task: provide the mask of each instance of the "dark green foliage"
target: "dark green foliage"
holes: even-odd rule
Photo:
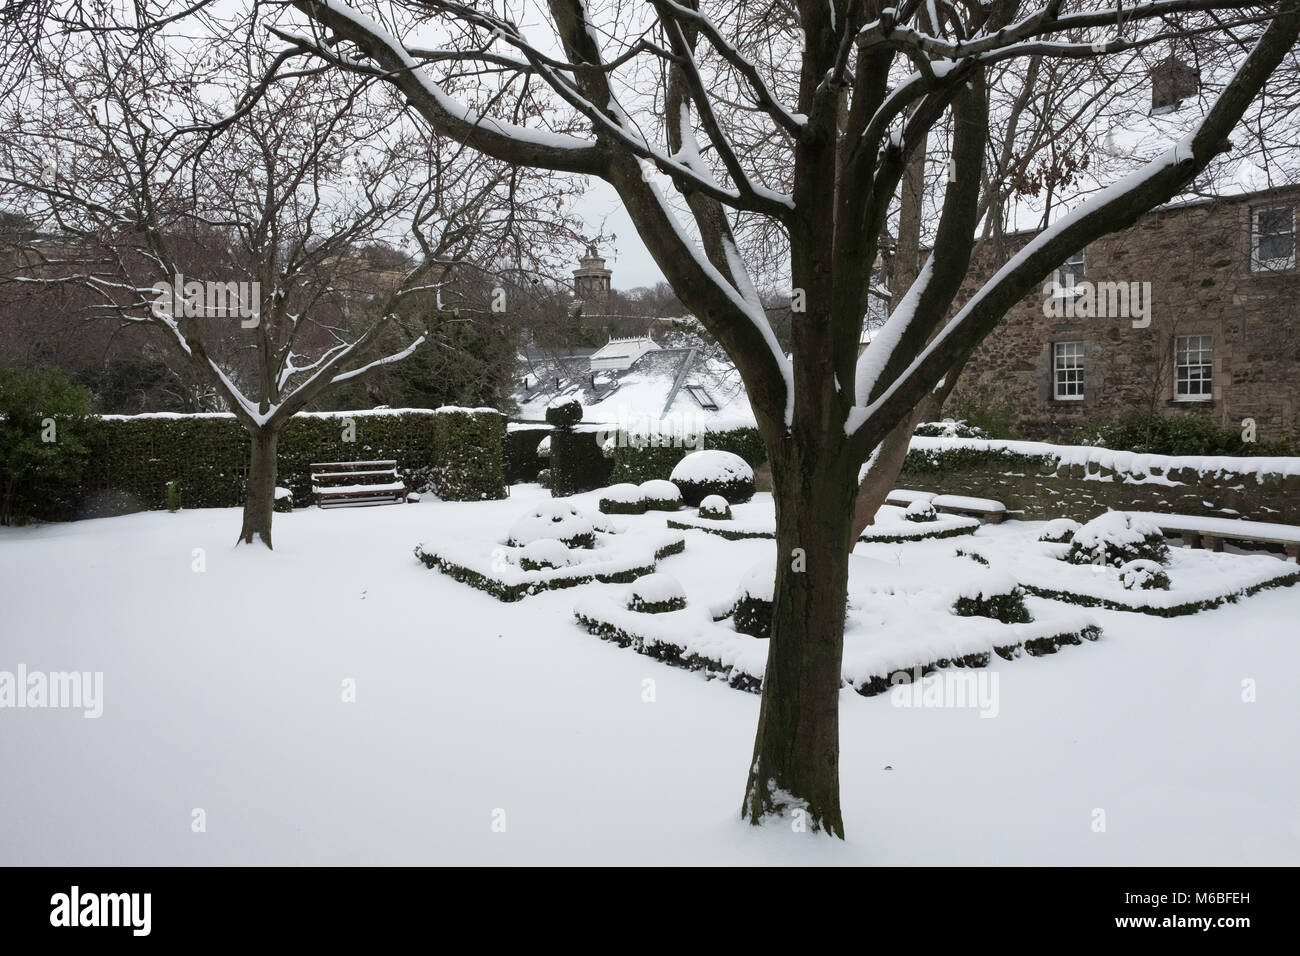
[[[551,433],[551,489],[553,497],[564,497],[596,489],[608,485],[612,464],[602,453],[597,443],[597,433],[593,431],[576,431],[558,428]]]
[[[180,510],[181,502],[179,487],[176,481],[172,481],[167,484],[166,499],[166,507],[168,511],[174,513]]]
[[[959,597],[953,605],[953,611],[960,616],[977,616],[993,618],[1003,623],[1027,623],[1033,620],[1024,603],[1024,592],[1018,587],[1005,594],[981,595],[974,597]]]
[[[629,482],[639,484],[650,479],[667,479],[673,468],[689,450],[681,447],[663,446],[658,447],[647,444],[640,448],[620,443],[628,441],[626,435],[620,435],[614,448],[611,480],[617,482]]]
[[[94,424],[89,390],[73,385],[61,371],[54,369],[25,372],[0,368],[0,524],[22,524],[31,519],[60,520],[73,515],[85,467],[92,453],[87,439]]]
[[[698,511],[698,516],[702,518],[717,520],[728,520],[733,518],[729,505],[724,504],[721,509],[715,509],[707,507],[705,503],[702,503]]]
[[[1181,616],[1215,608],[1227,603],[1236,603],[1240,598],[1251,596],[1264,590],[1300,583],[1300,570],[1250,587],[1231,592],[1215,597],[1172,606],[1154,606],[1138,603],[1133,604],[1067,591],[1023,585],[1025,591],[1035,595],[1087,607],[1101,607],[1114,610],[1139,612],[1167,618]]]
[[[570,428],[582,421],[583,414],[582,406],[575,398],[547,408],[545,414],[547,423],[559,429]]]
[[[507,498],[508,494],[503,467],[503,438],[505,434],[505,419],[499,412],[485,410],[457,410],[443,409],[436,413],[434,419],[434,444],[438,451],[438,460],[432,471],[432,488],[441,499],[463,501]]]
[[[635,447],[636,437],[621,433],[616,438],[614,453],[614,467],[611,477],[612,481],[638,483],[657,478],[667,479],[678,462],[691,451],[709,449],[728,451],[744,459],[755,470],[766,462],[768,456],[757,428],[743,427],[728,430],[705,432],[701,448],[697,449],[675,446],[656,446],[643,439],[640,447]]]
[[[428,568],[439,570],[456,580],[483,591],[504,602],[513,602],[545,590],[570,588],[595,581],[606,583],[631,583],[638,578],[655,572],[655,563],[665,557],[682,553],[686,544],[680,538],[660,548],[654,553],[654,562],[648,565],[619,571],[585,573],[580,570],[573,574],[536,582],[506,583],[499,579],[463,566],[417,546],[414,550],[415,557]]]
[[[697,507],[704,498],[715,494],[723,497],[731,504],[737,504],[749,501],[755,493],[755,484],[753,479],[734,478],[726,480],[716,480],[694,481],[678,479],[674,480],[682,494],[683,501],[688,505]]]
[[[643,613],[665,613],[684,609],[686,605],[685,599],[681,597],[675,597],[664,601],[654,602],[642,600],[639,595],[633,595],[628,602],[627,607],[630,610]]]
[[[732,611],[733,626],[736,631],[760,638],[768,638],[771,632],[773,615],[773,602],[764,600],[748,595],[744,595],[735,602]]]
[[[552,472],[550,468],[546,468],[539,471],[536,477],[537,483],[546,488],[551,488],[552,482]]]
[[[1136,560],[1150,560],[1160,564],[1168,563],[1169,549],[1163,534],[1157,532],[1145,536],[1140,542],[1126,545],[1106,544],[1103,561],[1099,561],[1096,550],[1091,547],[1086,547],[1078,541],[1073,540],[1064,560],[1075,565],[1106,564],[1118,567]]]
[[[276,498],[273,505],[274,512],[281,513],[291,513],[293,510],[293,499],[291,493],[290,495]]]
[[[575,611],[575,616],[590,633],[624,648],[630,648],[639,653],[668,665],[702,673],[709,680],[718,679],[723,680],[732,688],[752,693],[761,693],[761,679],[738,669],[725,666],[719,660],[708,658],[694,652],[688,652],[680,646],[660,640],[646,642],[645,638],[605,621]]]
[[[990,437],[983,429],[961,420],[947,420],[939,422],[924,422],[917,425],[913,432],[913,436],[926,437],[957,437],[962,438],[985,439]]]
[[[604,514],[643,514],[647,511],[645,499],[640,499],[630,502],[620,501],[601,497],[598,508]]]
[[[546,460],[537,454],[537,445],[551,433],[551,429],[541,426],[534,428],[507,430],[504,440],[505,474],[507,484],[537,481],[539,473],[546,467]]]
[[[910,507],[904,511],[904,519],[911,522],[918,523],[934,522],[938,520],[938,515],[934,508],[931,506],[924,510],[914,510]]]
[[[930,474],[943,472],[985,469],[1007,472],[1034,473],[1040,470],[1055,471],[1058,461],[1054,456],[1040,455],[1027,455],[1005,449],[957,446],[941,450],[923,450],[912,448],[906,455],[900,474]]]
[[[979,564],[986,566],[990,565],[988,558],[981,554],[976,552],[968,552],[962,549],[955,549],[955,555],[959,557],[967,557]]]
[[[183,489],[187,508],[233,507],[242,504],[249,459],[248,432],[229,414],[89,419],[80,429],[88,455],[80,480],[65,493],[52,494],[44,484],[35,516],[51,520],[107,516],[165,508],[168,481]],[[311,502],[310,464],[314,462],[397,459],[401,477],[413,491],[427,490],[441,469],[443,488],[450,496],[458,486],[474,496],[504,497],[501,439],[505,420],[497,413],[481,413],[479,424],[457,429],[458,421],[472,416],[453,413],[442,427],[448,461],[436,441],[439,414],[419,410],[394,413],[351,412],[336,415],[302,414],[288,421],[277,442],[277,484],[288,488],[297,502]],[[464,480],[456,478],[456,463],[469,470]],[[458,435],[463,435],[467,446],[457,451]]]
[[[1300,441],[1297,436],[1268,442],[1245,442],[1241,427],[1223,427],[1207,415],[1191,414],[1167,418],[1137,409],[1113,419],[1095,421],[1077,427],[1066,434],[1063,443],[1098,446],[1116,450],[1175,456],[1290,456],[1300,454]]]

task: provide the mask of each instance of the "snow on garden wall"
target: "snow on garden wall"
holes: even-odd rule
[[[898,487],[991,498],[1004,502],[1011,517],[1030,519],[1072,518],[1084,521],[1107,510],[1131,510],[1217,516],[1300,524],[1300,457],[1164,456],[1132,453],[1091,446],[1063,446],[1039,442],[913,437]]]

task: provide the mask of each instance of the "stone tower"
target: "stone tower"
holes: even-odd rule
[[[585,257],[580,258],[580,267],[574,271],[575,280],[574,285],[576,296],[587,304],[604,306],[608,300],[611,287],[612,270],[605,268],[605,260],[598,253],[594,243],[589,243]]]

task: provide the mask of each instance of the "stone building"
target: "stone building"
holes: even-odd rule
[[[580,258],[578,269],[574,270],[574,289],[576,297],[591,306],[605,306],[610,298],[612,271],[605,266],[605,259],[601,257],[594,243],[588,245],[586,255]]]
[[[1025,437],[1055,438],[1068,426],[1137,409],[1168,416],[1205,415],[1222,426],[1245,429],[1253,419],[1259,441],[1282,437],[1300,425],[1300,279],[1296,266],[1296,209],[1300,202],[1300,186],[1175,204],[1152,211],[1130,228],[1098,240],[1065,263],[1047,286],[1020,302],[976,350],[962,370],[952,399],[1008,407]],[[962,297],[969,296],[991,272],[991,266],[976,264]],[[1027,242],[1032,232],[1010,236],[1008,255]]]

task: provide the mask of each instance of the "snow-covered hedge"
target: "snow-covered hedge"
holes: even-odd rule
[[[1160,529],[1152,523],[1124,512],[1112,511],[1093,519],[1075,531],[1065,559],[1073,564],[1105,564],[1119,567],[1138,560],[1147,560],[1163,566],[1168,560],[1168,546]]]
[[[540,538],[532,541],[520,549],[518,556],[518,566],[525,571],[565,568],[572,566],[580,560],[564,542],[556,538]]]
[[[684,501],[690,505],[698,506],[703,499],[711,495],[718,495],[724,498],[731,504],[743,503],[753,497],[755,486],[753,470],[743,458],[732,453],[715,449],[692,452],[681,460],[674,468],[670,477],[680,490]]]
[[[538,455],[539,445],[542,439],[550,435],[550,428],[543,426],[528,427],[512,424],[508,426],[504,441],[505,475],[508,484],[536,481],[540,471],[547,467],[549,459],[544,459]]]
[[[695,449],[678,444],[653,444],[648,441],[639,441],[638,436],[621,433],[614,436],[612,480],[640,483],[652,479],[667,479],[680,459]],[[746,460],[754,470],[767,461],[766,449],[756,427],[738,427],[729,429],[705,432],[702,439],[702,448],[728,451]]]
[[[1171,578],[1157,562],[1149,560],[1138,559],[1122,566],[1119,570],[1119,578],[1123,587],[1128,590],[1171,590]]]
[[[311,500],[310,464],[314,462],[397,459],[400,475],[413,491],[434,487],[440,496],[474,500],[504,496],[503,443],[505,419],[492,409],[387,409],[298,414],[285,425],[277,444],[277,480],[299,503]],[[232,415],[223,413],[196,414],[157,413],[134,416],[104,416],[90,420],[84,429],[89,455],[70,510],[48,518],[93,517],[165,508],[167,483],[175,481],[182,490],[185,508],[231,507],[241,505],[249,455],[247,433]]]
[[[518,519],[509,530],[506,543],[514,547],[521,547],[546,539],[557,539],[569,548],[592,548],[595,542],[596,522],[584,512],[564,502],[546,502]]]
[[[938,514],[929,500],[918,499],[911,502],[904,511],[904,519],[913,522],[933,522],[938,520]]]
[[[646,613],[665,613],[680,610],[686,607],[686,596],[681,584],[671,575],[660,571],[637,579],[628,589],[625,599],[625,607],[629,610]]]
[[[756,563],[745,572],[732,598],[730,612],[735,630],[758,638],[769,638],[772,628],[776,569],[774,559],[768,559]]]
[[[643,514],[646,510],[646,504],[643,494],[636,485],[629,483],[620,483],[604,489],[600,492],[599,509],[604,514]]]
[[[551,434],[551,449],[550,462],[552,495],[562,497],[598,489],[608,484],[613,463],[603,455],[597,442],[597,433],[592,431],[577,431],[566,428],[556,428]]]
[[[720,495],[709,495],[700,502],[698,516],[702,518],[717,520],[729,520],[733,517],[729,504],[725,498]]]
[[[488,409],[448,408],[439,409],[434,417],[434,442],[438,452],[438,461],[432,471],[432,489],[441,499],[462,501],[502,499],[508,496],[505,480],[503,442],[505,431],[505,418],[498,412]]]
[[[675,512],[682,506],[682,494],[674,483],[666,479],[651,479],[640,484],[639,489],[645,502],[647,510]]]
[[[1062,544],[1070,543],[1075,533],[1082,526],[1080,522],[1067,518],[1057,518],[1048,522],[1044,528],[1038,539],[1040,542]]]

